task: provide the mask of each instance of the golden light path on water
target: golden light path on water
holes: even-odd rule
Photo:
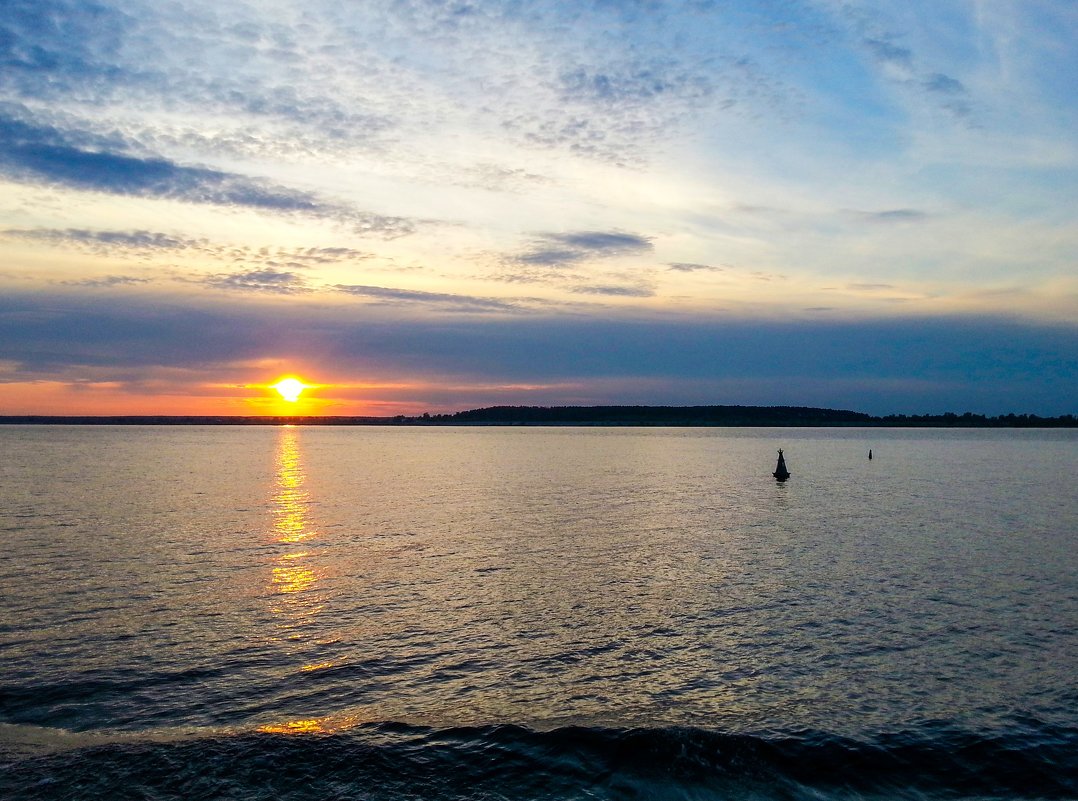
[[[276,639],[298,651],[317,644],[306,632],[325,607],[325,599],[318,592],[321,572],[312,560],[313,552],[308,546],[321,536],[310,520],[311,497],[305,485],[306,477],[302,462],[298,430],[287,425],[281,429],[277,445],[275,464],[276,470],[275,490],[272,498],[273,518],[272,537],[286,549],[276,557],[271,572],[271,597],[279,635]],[[283,734],[325,733],[349,728],[362,722],[349,714],[336,717],[314,717],[261,726],[260,732]],[[300,672],[310,672],[335,667],[335,662],[323,661],[300,666]]]

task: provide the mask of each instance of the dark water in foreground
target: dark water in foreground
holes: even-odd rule
[[[1078,440],[1071,431],[962,431],[643,429],[337,429],[0,427],[0,798],[552,798],[836,798],[1078,798],[1078,500],[1073,490]],[[769,477],[776,447],[784,447],[793,478],[782,486]]]

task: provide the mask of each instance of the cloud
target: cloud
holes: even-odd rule
[[[197,281],[209,287],[220,289],[262,292],[286,295],[304,293],[312,291],[303,278],[295,273],[266,268],[243,271],[237,273],[212,275]]]
[[[346,247],[312,247],[289,250],[283,249],[261,249],[259,254],[275,261],[282,261],[295,265],[300,265],[305,267],[357,262],[370,259],[372,255],[368,252]]]
[[[605,106],[634,105],[649,103],[664,97],[698,100],[707,96],[713,91],[707,76],[681,70],[672,62],[647,65],[632,65],[616,70],[601,70],[579,67],[560,76],[560,93],[565,102],[587,102]]]
[[[921,84],[925,91],[931,95],[942,97],[941,107],[958,117],[963,118],[970,117],[973,111],[972,105],[969,101],[969,94],[965,86],[961,81],[940,73],[935,73],[923,79]]]
[[[447,172],[440,180],[457,185],[469,187],[478,187],[492,191],[520,193],[554,183],[550,178],[523,168],[515,168],[493,163],[479,163],[471,167],[456,171]]]
[[[883,223],[921,222],[929,219],[932,215],[920,210],[904,208],[868,212],[868,211],[856,212],[859,217],[870,222]]]
[[[556,266],[575,263],[587,257],[586,252],[577,250],[553,247],[537,247],[532,250],[518,256],[516,260],[524,264],[537,265]]]
[[[577,294],[585,294],[618,297],[653,297],[655,293],[653,289],[641,286],[617,285],[582,285],[571,288],[570,291]]]
[[[147,119],[156,112],[178,112],[173,123],[160,120],[142,126],[144,141],[244,154],[298,152],[341,146],[342,132],[351,132],[350,144],[367,140],[392,127],[391,115],[378,113],[320,87],[340,82],[326,80],[289,82],[281,78],[285,70],[301,70],[329,34],[316,24],[305,26],[309,42],[283,20],[261,10],[252,14],[237,4],[217,5],[210,14],[195,1],[167,6],[156,4],[125,4],[122,10],[107,2],[72,0],[6,0],[0,26],[0,95],[31,102],[72,98],[112,117]],[[185,111],[219,119],[212,135],[183,120]],[[268,128],[277,129],[278,137],[264,136]],[[97,113],[93,118],[107,125]]]
[[[650,238],[623,232],[581,231],[566,233],[548,233],[539,236],[531,249],[515,257],[515,261],[528,265],[556,266],[573,264],[596,258],[608,258],[650,251],[653,247]]]
[[[551,238],[577,248],[593,252],[617,254],[647,250],[652,248],[651,242],[648,238],[633,234],[618,232],[604,232],[586,231],[574,233],[547,235]]]
[[[966,93],[966,88],[960,81],[940,73],[935,73],[922,81],[922,84],[927,91],[951,95]]]
[[[668,264],[668,269],[672,271],[691,273],[692,272],[718,272],[723,271],[727,268],[720,266],[714,266],[705,264],[678,262],[673,262]]]
[[[19,368],[0,375],[1,381],[25,381],[41,375],[77,376],[94,367],[100,381],[162,367],[211,369],[247,361],[294,359],[317,373],[364,375],[374,380],[426,380],[448,387],[455,383],[575,385],[590,402],[631,402],[631,398],[663,403],[808,403],[877,412],[958,410],[1060,414],[1074,412],[1074,353],[1078,352],[1078,328],[1072,325],[1030,325],[997,318],[964,317],[834,321],[776,320],[690,315],[604,319],[574,314],[425,316],[422,306],[459,300],[431,292],[427,298],[383,287],[356,287],[357,292],[402,303],[360,315],[338,304],[300,305],[269,293],[260,304],[239,304],[211,299],[197,307],[180,307],[165,296],[26,294],[0,296],[0,360],[19,363]],[[753,392],[722,392],[721,387],[754,386]],[[549,403],[566,403],[564,394],[543,397]],[[919,384],[915,392],[895,389],[904,382]],[[615,394],[603,394],[611,381],[618,385]]]
[[[198,243],[198,255],[236,264],[256,264],[275,269],[308,270],[329,265],[342,264],[349,264],[370,259],[373,254],[348,247],[309,247],[305,248],[255,247],[218,243],[209,243],[204,240]]]
[[[911,49],[895,45],[889,37],[865,38],[864,44],[877,62],[887,69],[893,78],[908,86],[917,88],[926,96],[945,110],[960,118],[969,118],[973,112],[966,86],[960,80],[941,72],[924,73],[919,69],[914,53]]]
[[[866,291],[887,290],[896,288],[893,284],[885,283],[852,283],[847,285],[847,289],[858,291]]]
[[[59,282],[63,285],[68,286],[78,286],[92,288],[110,288],[127,285],[134,285],[150,283],[152,279],[142,277],[122,276],[115,275],[97,279],[68,280]]]
[[[0,232],[3,236],[59,246],[85,247],[98,252],[114,250],[179,250],[196,246],[199,241],[186,239],[167,234],[142,230],[125,231],[78,229],[40,229],[8,229]]]
[[[580,53],[562,52],[556,74],[548,78],[532,96],[543,100],[525,105],[509,102],[500,125],[506,133],[533,147],[556,150],[621,166],[644,166],[686,128],[717,115],[754,117],[762,113],[782,117],[790,104],[790,92],[774,73],[751,56],[716,41],[696,40],[695,32],[681,36],[641,21],[650,49],[663,55],[627,55],[618,42],[602,40],[583,45]],[[686,51],[686,41],[693,41],[691,50]]]
[[[105,59],[118,51],[128,21],[123,13],[91,0],[5,0],[3,15],[0,19],[0,88],[30,97],[38,97],[70,92],[77,86],[92,86],[117,78],[115,68],[108,65]]]
[[[370,259],[372,254],[354,248],[339,246],[286,248],[274,247],[257,247],[211,242],[206,239],[187,238],[176,234],[143,230],[69,229],[38,228],[34,229],[9,229],[0,231],[0,236],[115,257],[138,256],[156,252],[182,253],[191,252],[201,260],[211,259],[229,264],[258,265],[263,268],[272,269],[306,270],[336,264],[350,264]]]
[[[184,166],[163,158],[141,157],[100,149],[92,149],[71,142],[81,137],[71,137],[54,128],[34,125],[8,117],[0,119],[0,169],[7,177],[17,180],[113,194],[174,199],[190,202],[242,206],[279,211],[317,212],[321,207],[312,194],[287,190],[230,173],[206,168]]]
[[[913,67],[913,55],[910,49],[896,45],[885,39],[868,38],[864,40],[864,43],[877,61],[886,64],[894,65],[908,69]]]
[[[449,311],[468,312],[518,311],[519,307],[511,302],[497,299],[442,293],[361,285],[345,285],[339,284],[332,287],[338,291],[352,296],[367,298],[386,304],[415,304],[434,307]]]
[[[313,193],[288,188],[266,181],[210,168],[184,165],[162,157],[134,155],[121,151],[125,144],[120,140],[78,131],[68,131],[23,120],[0,108],[0,175],[16,181],[127,196],[174,200],[191,203],[230,206],[277,213],[291,213],[333,219],[349,224],[358,232],[393,237],[411,233],[415,222],[401,218],[365,213],[322,199]]]

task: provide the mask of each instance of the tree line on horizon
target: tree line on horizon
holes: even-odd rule
[[[994,417],[968,412],[918,415],[896,414],[877,416],[855,411],[797,406],[749,406],[709,405],[700,406],[496,406],[445,414],[425,414],[419,417],[399,416],[393,419],[401,423],[417,422],[430,424],[611,425],[742,426],[847,426],[970,427],[1078,427],[1078,420],[1071,414],[1054,417],[1011,413]]]

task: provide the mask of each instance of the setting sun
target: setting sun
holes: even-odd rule
[[[308,386],[292,376],[281,380],[272,387],[288,402],[296,402],[303,391]]]

